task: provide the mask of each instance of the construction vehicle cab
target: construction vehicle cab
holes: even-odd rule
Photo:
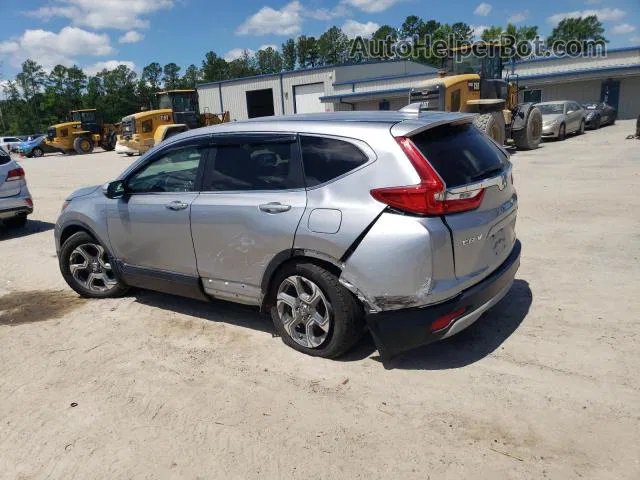
[[[116,152],[129,155],[142,154],[167,138],[190,129],[217,124],[229,121],[229,113],[227,112],[218,115],[209,113],[199,114],[197,91],[190,88],[190,90],[170,90],[157,93],[158,109],[144,111],[122,118],[122,132],[118,137]]]
[[[47,131],[47,136],[45,142],[50,146],[65,153],[74,153],[82,154],[91,153],[96,145],[108,151],[115,149],[117,137],[117,129],[116,125],[104,123],[103,115],[95,109],[83,109],[70,112],[71,121],[65,122],[50,126]]]
[[[449,51],[437,78],[426,81],[420,87],[412,89],[409,96],[409,104],[420,102],[422,110],[458,111],[478,114],[474,124],[500,144],[504,144],[511,139],[519,149],[536,149],[541,141],[542,129],[542,117],[540,111],[531,103],[518,104],[519,83],[516,75],[503,76],[503,67],[502,50],[500,45],[487,43],[477,43]]]

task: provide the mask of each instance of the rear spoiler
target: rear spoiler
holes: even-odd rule
[[[410,114],[412,118],[399,122],[391,127],[391,134],[395,137],[403,137],[412,136],[422,132],[445,124],[458,125],[471,123],[477,114],[460,113],[456,112],[446,112],[426,111],[421,108],[421,103],[417,102],[400,109],[400,112]]]

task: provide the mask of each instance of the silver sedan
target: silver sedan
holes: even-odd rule
[[[582,106],[573,101],[556,101],[554,102],[544,102],[537,105],[543,116],[543,130],[542,134],[543,138],[556,138],[563,141],[567,134],[575,133],[580,134],[584,133],[585,127],[585,112]]]

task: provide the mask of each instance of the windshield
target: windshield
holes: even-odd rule
[[[552,104],[539,104],[538,107],[543,115],[558,114],[564,114],[564,104],[560,103],[554,103]]]
[[[195,97],[193,93],[172,93],[170,94],[164,94],[160,96],[159,103],[159,107],[162,109],[171,109],[176,112],[196,112]]]
[[[80,112],[76,111],[77,112],[72,112],[72,121],[76,122],[93,123],[95,122],[95,111],[84,111]]]

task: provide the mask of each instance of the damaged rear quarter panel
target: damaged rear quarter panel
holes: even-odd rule
[[[394,310],[422,306],[440,301],[453,295],[456,285],[451,283],[451,279],[455,278],[451,242],[449,232],[440,218],[424,218],[384,212],[345,263],[340,279],[341,283],[364,301],[372,312]]]

